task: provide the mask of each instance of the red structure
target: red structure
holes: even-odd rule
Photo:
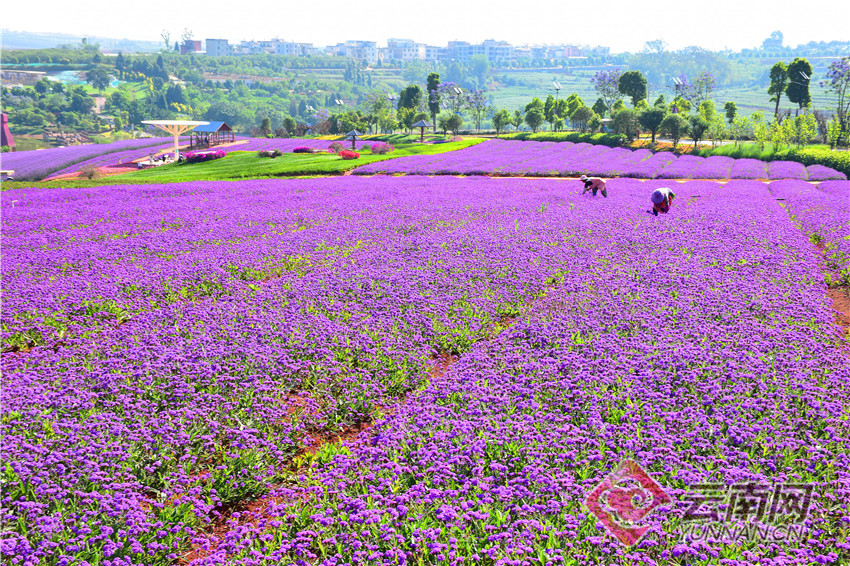
[[[7,146],[11,148],[11,151],[16,151],[15,142],[8,125],[8,118],[6,113],[2,113],[2,134],[0,134],[0,146]]]

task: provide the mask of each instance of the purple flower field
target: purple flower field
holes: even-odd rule
[[[493,178],[349,177],[11,190],[0,194],[3,245],[0,428],[3,455],[0,553],[7,564],[194,565],[490,564],[495,565],[841,565],[850,561],[850,356],[827,295],[822,260],[802,216],[817,218],[825,239],[848,226],[832,206],[847,193],[847,182],[807,182],[611,180],[609,199],[582,195],[579,181]],[[786,484],[813,485],[811,509],[778,508],[778,524],[800,529],[804,536],[774,542],[738,540],[728,533],[699,540],[685,533],[689,501],[704,483],[732,486],[746,481],[770,493]],[[581,502],[625,458],[637,461],[673,500],[641,519],[649,533],[630,549],[607,533]],[[750,495],[724,526],[767,525]],[[651,191],[671,185],[677,195],[667,215],[648,215]],[[630,156],[611,149],[609,159],[624,164]],[[735,166],[715,159],[714,170]]]
[[[784,161],[769,163],[748,159],[737,160],[722,156],[702,157],[687,155],[678,156],[668,152],[653,153],[645,149],[633,150],[570,142],[532,142],[513,140],[489,140],[471,147],[438,155],[412,156],[368,164],[355,170],[353,174],[368,175],[380,173],[428,175],[441,174],[456,175],[577,176],[583,174],[607,177],[627,177],[649,179],[723,179],[730,178],[753,179],[791,179],[810,180],[847,179],[844,174],[820,165],[807,167],[802,164]]]
[[[850,205],[850,181],[830,181],[822,183],[816,188],[808,183],[797,181],[778,181],[770,184],[770,191],[787,209],[793,220],[799,223],[803,231],[813,243],[823,250],[824,257],[829,273],[829,281],[850,286]]]
[[[71,165],[60,170],[56,171],[46,178],[48,180],[57,178],[72,173],[77,172],[86,167],[109,167],[129,163],[137,159],[148,157],[151,153],[156,154],[161,151],[173,148],[173,140],[156,145],[120,151],[99,155]]]
[[[56,172],[93,158],[98,158],[110,154],[143,148],[148,152],[152,151],[155,146],[161,146],[171,138],[160,138],[129,139],[105,144],[91,144],[25,151],[1,154],[2,168],[15,170],[15,180],[41,180]],[[146,152],[142,150],[140,156],[144,156]],[[116,156],[114,164],[119,160]]]

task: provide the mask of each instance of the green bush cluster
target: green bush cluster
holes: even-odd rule
[[[528,141],[589,143],[595,145],[604,145],[610,147],[620,147],[626,144],[627,139],[625,135],[609,133],[590,133],[568,132],[540,132],[536,133],[526,132],[520,132],[500,136],[504,139],[514,139]]]

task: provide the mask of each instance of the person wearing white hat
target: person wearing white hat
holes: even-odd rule
[[[668,212],[672,201],[675,197],[673,191],[666,187],[662,187],[653,191],[651,195],[651,200],[653,207],[651,211],[653,215],[657,216],[659,212],[664,213]]]
[[[582,194],[585,194],[588,190],[592,191],[592,195],[596,196],[597,191],[601,191],[602,195],[607,198],[607,191],[605,181],[600,178],[589,178],[585,175],[582,175],[580,180],[584,182],[584,189]]]

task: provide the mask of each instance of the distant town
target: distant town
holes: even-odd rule
[[[475,56],[484,56],[491,62],[505,62],[521,59],[548,59],[581,58],[591,55],[606,56],[610,54],[610,48],[601,46],[583,46],[568,44],[533,46],[526,45],[515,46],[506,42],[490,39],[477,44],[464,41],[451,41],[445,46],[428,45],[409,39],[390,38],[385,47],[380,47],[376,41],[351,40],[324,47],[316,46],[311,43],[292,42],[276,39],[257,41],[247,41],[231,44],[228,39],[209,38],[204,41],[188,39],[176,44],[182,54],[197,53],[212,56],[251,55],[264,53],[291,56],[305,56],[322,55],[347,57],[373,64],[383,61],[430,61],[435,62],[468,61]]]

